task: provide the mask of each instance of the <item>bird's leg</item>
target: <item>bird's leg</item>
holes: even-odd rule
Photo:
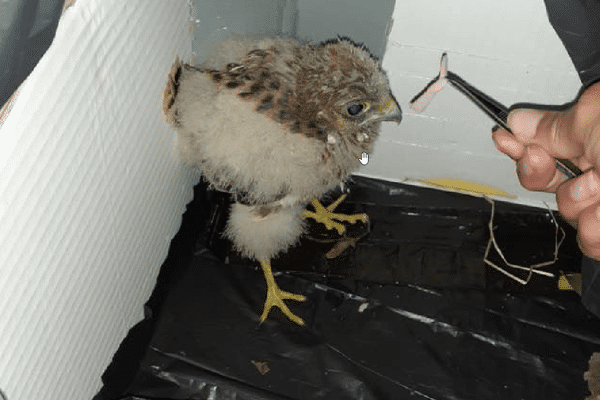
[[[303,213],[304,218],[311,218],[318,222],[323,223],[328,230],[336,229],[341,236],[345,232],[346,228],[342,223],[335,221],[346,221],[353,224],[360,220],[364,222],[368,221],[368,216],[364,213],[350,215],[337,213],[333,212],[335,209],[347,196],[346,194],[342,194],[338,199],[327,207],[325,207],[316,199],[311,202],[315,210],[314,212],[305,209]]]
[[[282,312],[292,321],[299,325],[304,325],[303,319],[292,313],[283,300],[288,299],[299,301],[305,301],[306,297],[302,295],[286,292],[280,289],[275,281],[271,268],[271,264],[269,259],[265,259],[260,261],[267,284],[267,297],[265,301],[263,313],[260,318],[261,323],[265,321],[271,308],[275,306],[281,309]]]

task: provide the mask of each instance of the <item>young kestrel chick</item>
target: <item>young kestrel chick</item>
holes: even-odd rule
[[[261,320],[265,320],[271,307],[278,306],[294,323],[303,324],[303,320],[292,313],[284,303],[283,299],[304,300],[304,296],[281,291],[275,282],[271,272],[270,259],[297,242],[303,230],[303,217],[311,217],[342,234],[345,227],[337,221],[354,221],[367,218],[364,214],[349,216],[333,213],[336,204],[325,209],[316,199],[345,180],[361,165],[359,161],[363,152],[371,153],[381,121],[401,121],[401,111],[390,90],[387,78],[376,61],[364,47],[342,38],[314,45],[288,38],[269,38],[258,40],[242,39],[225,41],[201,66],[196,67],[176,61],[168,78],[163,107],[166,118],[177,129],[179,153],[187,163],[197,166],[215,188],[232,193],[235,200],[225,233],[243,255],[260,261],[268,286],[267,298]],[[304,211],[305,205],[313,200],[314,212]]]

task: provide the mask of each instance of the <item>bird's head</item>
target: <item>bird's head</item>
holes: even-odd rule
[[[401,110],[391,92],[387,78],[374,57],[364,48],[347,39],[341,38],[315,46],[311,46],[302,58],[303,69],[296,85],[297,111],[305,122],[302,126],[308,128],[309,135],[325,141],[332,152],[339,151],[350,152],[352,156],[359,155],[364,151],[371,152],[373,143],[377,136],[380,123],[384,121],[393,121],[399,123],[401,119]]]
[[[255,110],[283,125],[290,131],[323,142],[322,161],[335,159],[334,163],[343,163],[349,165],[344,171],[357,165],[362,152],[371,152],[381,121],[401,122],[401,110],[391,92],[387,77],[376,60],[366,48],[346,38],[339,38],[315,45],[284,41],[252,50],[238,63],[229,63],[224,70],[209,70],[213,80],[227,90],[235,91],[239,97],[255,104]]]

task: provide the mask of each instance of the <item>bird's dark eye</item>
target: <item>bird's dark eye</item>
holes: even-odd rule
[[[358,104],[352,104],[349,106],[348,106],[346,112],[347,110],[348,115],[352,116],[353,117],[357,116],[362,112],[365,107],[364,104],[360,103],[356,103]]]

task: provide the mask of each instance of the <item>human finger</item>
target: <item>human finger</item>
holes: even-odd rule
[[[569,180],[559,186],[556,191],[556,200],[559,211],[565,220],[567,220],[573,226],[577,228],[580,216],[585,210],[594,205],[600,205],[600,177],[595,170],[590,170],[580,176]]]
[[[575,128],[575,124],[573,116],[576,110],[573,108],[562,111],[534,109],[516,109],[509,113],[507,121],[511,129],[520,142],[525,145],[532,144],[536,144],[542,147],[551,155],[556,158],[568,159],[580,157],[583,153],[583,147],[582,143],[577,136],[573,134]]]
[[[548,154],[545,149],[537,145],[533,144],[525,147],[523,155],[517,163],[517,174],[520,182],[523,187],[529,190],[551,192],[555,192],[559,185],[566,180],[566,177],[556,169],[556,164],[555,159]]]
[[[513,134],[508,131],[504,129],[498,129],[492,133],[492,139],[497,149],[515,161],[521,158],[523,154],[525,148],[523,144],[518,141]]]
[[[523,144],[536,143],[535,139],[538,132],[538,127],[549,111],[547,110],[519,108],[511,111],[507,117],[507,124],[516,138]]]
[[[596,260],[600,260],[600,204],[597,203],[590,206],[583,211],[579,217],[578,226],[577,241],[580,248],[585,255]]]

